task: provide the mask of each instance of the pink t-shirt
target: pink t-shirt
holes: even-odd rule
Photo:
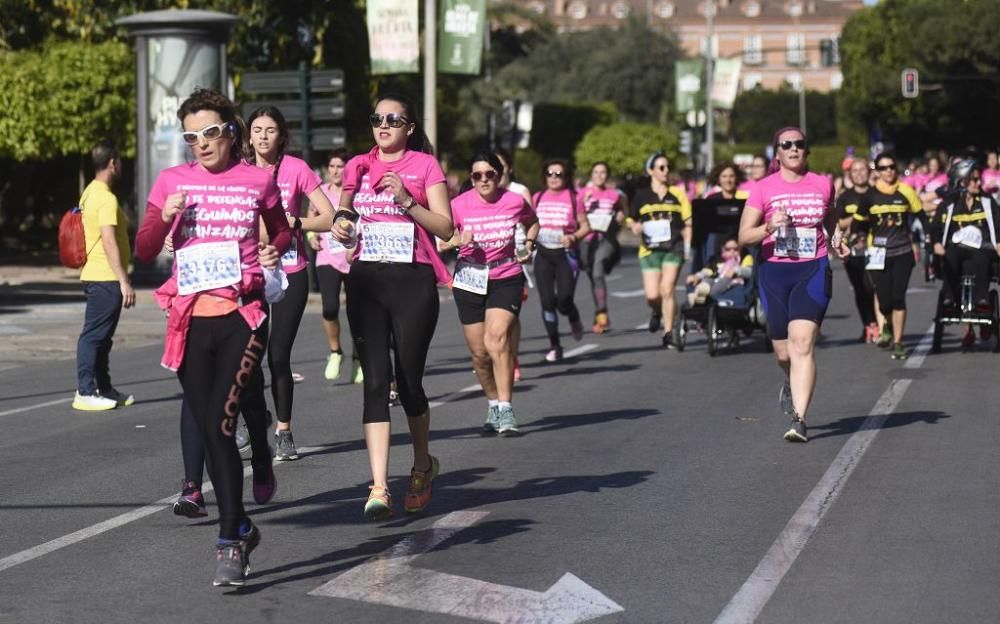
[[[460,249],[459,258],[478,264],[491,264],[507,260],[513,260],[489,269],[489,279],[495,280],[513,277],[521,274],[521,267],[515,260],[515,229],[518,222],[527,225],[534,222],[535,214],[523,197],[516,193],[501,188],[495,202],[489,203],[482,199],[476,190],[472,189],[454,198],[451,203],[454,225],[458,231],[472,231],[474,244]]]
[[[159,174],[148,196],[148,203],[161,209],[170,194],[183,191],[187,194],[187,207],[173,229],[173,243],[175,252],[191,245],[210,242],[238,241],[241,267],[242,271],[260,271],[258,260],[259,216],[266,210],[280,210],[280,193],[271,174],[255,166],[240,162],[219,173],[208,172],[195,161],[166,169]],[[173,270],[176,276],[177,266],[174,262]]]
[[[609,228],[609,232],[614,230],[614,220],[615,206],[621,197],[620,192],[616,189],[608,187],[601,189],[594,187],[587,187],[578,193],[579,210],[589,215],[612,215],[612,224]],[[591,240],[597,237],[601,233],[592,230],[590,234],[587,235],[586,240]]]
[[[317,234],[321,249],[316,254],[316,266],[330,266],[342,273],[348,273],[351,265],[347,260],[346,255],[347,249],[335,239],[330,231]],[[321,184],[320,189],[329,200],[336,211],[338,209],[341,193],[341,189],[333,189],[330,184]],[[314,208],[312,214],[319,214]]]
[[[534,198],[535,208],[540,227],[538,245],[551,248],[561,247],[554,232],[557,231],[563,234],[571,234],[577,230],[579,221],[586,218],[586,212],[581,203],[577,199],[577,206],[573,207],[573,200],[568,188],[558,192],[544,191],[535,194]],[[546,230],[553,233],[547,235]]]
[[[368,167],[359,167],[360,162],[386,172],[395,172],[402,180],[404,185],[417,202],[426,202],[426,190],[434,185],[446,183],[445,175],[433,155],[407,150],[400,160],[389,162],[379,160],[370,153],[354,157],[345,167],[344,178],[344,191],[354,191],[353,208],[360,215],[359,226],[371,223],[414,223],[415,229],[413,261],[434,266],[432,257],[437,258],[433,236],[410,216],[407,210],[395,202],[392,193],[379,187],[373,188],[372,184],[378,184],[381,174],[375,180],[371,180]],[[359,240],[355,253],[360,257],[365,245],[364,234],[359,230]],[[361,179],[357,180],[358,172],[362,172]]]
[[[1000,190],[1000,169],[994,169],[984,168],[981,173],[982,181],[982,190],[988,193],[994,193],[998,190]]]
[[[801,233],[806,236],[815,233],[814,254],[803,257],[781,257],[775,255],[775,240],[781,231],[777,231],[762,241],[762,259],[766,261],[783,262],[803,262],[826,256],[828,252],[823,222],[830,207],[833,190],[831,181],[821,175],[809,171],[799,182],[789,182],[783,179],[779,171],[759,180],[752,189],[745,205],[763,212],[765,222],[780,208],[784,208],[790,218],[791,226],[799,230],[806,230]]]
[[[294,156],[284,155],[281,160],[277,176],[277,184],[281,194],[281,201],[287,216],[292,217],[301,216],[300,212],[303,199],[321,185],[322,181],[306,162]],[[300,230],[293,232],[293,246],[282,257],[282,266],[285,272],[290,274],[298,272],[304,269],[308,263],[303,232]]]

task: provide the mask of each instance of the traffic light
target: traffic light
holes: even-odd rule
[[[679,135],[679,152],[683,153],[690,156],[692,152],[692,132],[689,130],[682,130]]]
[[[907,68],[902,71],[901,78],[901,86],[903,98],[915,98],[919,96],[919,79],[918,70],[911,68]]]

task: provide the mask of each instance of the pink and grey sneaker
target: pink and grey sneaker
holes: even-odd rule
[[[205,510],[204,501],[200,488],[192,481],[184,481],[181,493],[173,505],[173,514],[180,516],[184,516],[190,518],[198,518],[207,516],[207,511]]]

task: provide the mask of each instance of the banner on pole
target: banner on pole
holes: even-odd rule
[[[717,59],[714,64],[712,99],[713,107],[717,109],[731,110],[733,106],[738,90],[742,66],[742,58]]]
[[[703,80],[703,64],[701,60],[685,60],[676,62],[675,69],[675,101],[676,111],[682,114],[700,107],[702,100],[701,96]]]
[[[371,74],[414,73],[419,72],[418,0],[367,0],[367,22],[370,48]]]
[[[485,0],[442,0],[441,27],[439,31],[438,70],[443,73],[479,75],[481,68],[481,63],[484,40],[486,11]]]

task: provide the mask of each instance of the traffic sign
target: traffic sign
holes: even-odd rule
[[[344,119],[345,110],[345,99],[343,95],[338,95],[330,98],[314,99],[309,100],[309,115],[311,121],[327,121]],[[302,121],[302,107],[300,101],[290,100],[259,100],[246,102],[240,106],[244,117],[248,118],[253,111],[264,106],[272,106],[279,109],[289,123],[298,123]]]
[[[346,143],[346,131],[342,128],[313,128],[310,133],[312,139],[309,148],[324,151],[343,147]],[[290,133],[291,142],[290,147],[294,150],[300,150],[304,147],[303,130],[291,130]]]
[[[243,74],[241,88],[244,92],[257,95],[289,93],[302,93],[302,73],[298,71],[268,71],[266,72],[250,72]],[[344,81],[343,71],[339,69],[314,71],[308,74],[309,91],[313,93],[323,93],[339,91],[343,89]]]

